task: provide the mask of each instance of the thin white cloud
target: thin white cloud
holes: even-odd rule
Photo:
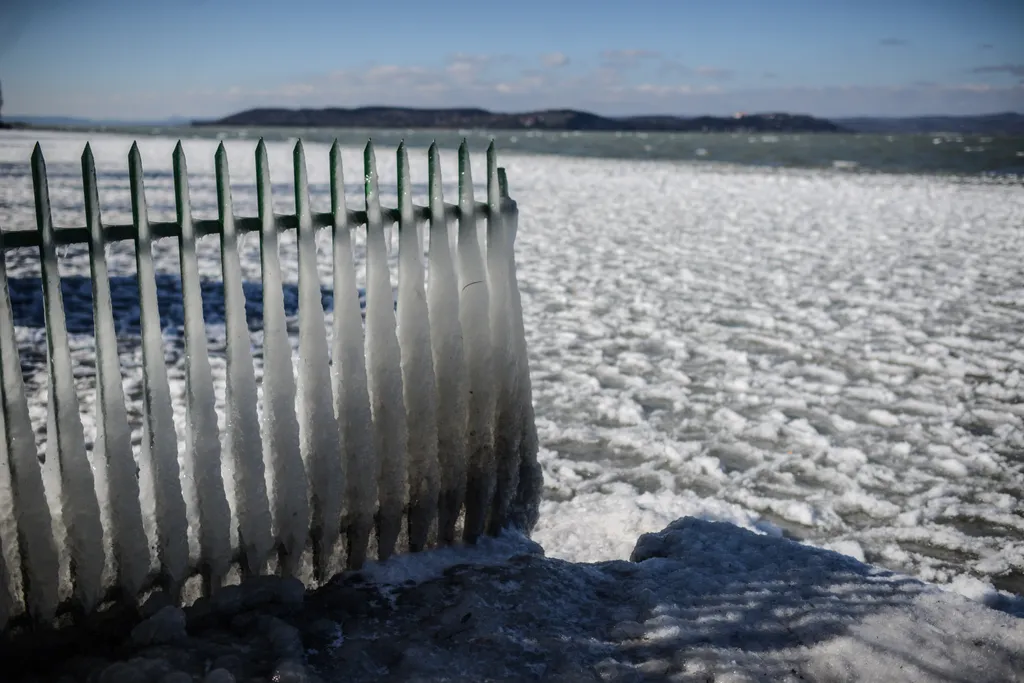
[[[643,61],[657,59],[662,55],[659,52],[645,49],[617,49],[602,51],[600,56],[605,66],[620,69],[638,67]]]
[[[976,74],[999,73],[1005,73],[1013,76],[1024,77],[1024,64],[1011,64],[1007,63],[996,65],[984,65],[973,68],[971,72]]]
[[[693,69],[693,72],[704,77],[723,80],[731,78],[734,73],[731,69],[711,66],[698,66]]]
[[[554,52],[550,53],[547,53],[541,56],[541,60],[544,65],[551,68],[555,68],[564,66],[568,64],[570,60],[564,53],[558,52]]]

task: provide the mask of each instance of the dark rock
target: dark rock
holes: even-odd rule
[[[274,656],[280,659],[302,659],[304,655],[304,647],[298,629],[282,620],[272,616],[261,616],[258,621],[258,631],[266,637],[270,644]]]
[[[231,630],[236,634],[243,635],[253,630],[256,626],[260,615],[255,612],[244,612],[235,616],[231,619],[230,626]]]
[[[222,669],[228,671],[237,679],[243,678],[246,672],[246,667],[241,657],[236,654],[226,654],[215,659],[212,663],[213,669]]]
[[[236,584],[222,587],[214,593],[210,600],[210,605],[213,611],[219,615],[225,617],[233,616],[243,610],[244,601],[244,593],[242,588]]]
[[[293,577],[289,577],[282,580],[278,587],[277,601],[282,605],[291,606],[302,606],[305,599],[306,590],[304,584],[298,579]]]
[[[164,608],[169,606],[173,607],[176,604],[169,594],[159,590],[155,590],[148,596],[146,600],[141,606],[139,611],[140,615],[143,619],[147,619],[153,616]]]
[[[165,660],[157,658],[139,657],[128,660],[128,664],[133,666],[145,675],[146,679],[150,681],[159,681],[165,676],[173,671],[173,667]]]
[[[137,647],[176,642],[187,638],[186,625],[186,619],[184,611],[178,607],[166,606],[157,611],[154,615],[138,624],[131,632],[131,643]]]
[[[232,673],[222,668],[214,668],[203,678],[203,683],[236,683],[236,678]]]
[[[274,669],[271,679],[275,683],[319,683],[320,679],[311,672],[302,664],[295,661],[289,660],[279,663]]]
[[[187,621],[187,625],[190,630],[196,630],[206,628],[214,623],[218,615],[210,598],[204,597],[200,597],[190,606],[185,608],[185,612]]]
[[[332,610],[340,610],[355,616],[365,616],[371,612],[371,599],[364,591],[346,586],[330,587],[319,594],[325,605]]]
[[[163,678],[159,679],[159,683],[194,683],[193,677],[188,674],[181,671],[174,671],[164,676]]]
[[[149,678],[144,672],[127,662],[115,662],[102,671],[96,683],[149,683]]]
[[[301,623],[300,628],[303,634],[303,639],[307,641],[312,641],[318,645],[322,643],[329,644],[335,641],[341,635],[342,629],[341,625],[330,619],[323,618]]]

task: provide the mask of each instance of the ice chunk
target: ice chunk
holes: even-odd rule
[[[332,376],[335,414],[343,435],[342,441],[346,458],[346,483],[347,566],[351,569],[359,569],[365,561],[369,537],[377,504],[377,487],[378,465],[374,442],[373,422],[368,393],[362,315],[357,288],[351,241],[351,225],[347,212],[340,146],[336,140],[330,151],[332,212],[334,217],[333,234],[334,319]]]
[[[105,252],[105,241],[101,219],[95,166],[91,148],[88,144],[83,154],[82,163],[86,216],[90,237],[90,257],[97,375],[96,388],[96,435],[93,460],[99,465],[97,472],[105,471],[107,487],[100,499],[108,520],[112,557],[117,567],[117,581],[127,596],[136,597],[142,588],[153,562],[142,511],[136,461],[133,453],[118,354],[118,347]]]
[[[299,378],[302,452],[310,475],[312,496],[312,536],[314,555],[314,569],[322,580],[333,572],[329,564],[339,537],[342,508],[342,496],[345,489],[342,451],[338,424],[334,411],[325,323],[317,261],[317,250],[311,212],[305,160],[302,144],[298,142],[294,149],[295,201],[299,224],[298,238],[300,355]]]
[[[438,479],[438,428],[437,419],[438,401],[431,346],[431,331],[424,284],[423,254],[412,204],[408,154],[403,142],[398,149],[399,254],[398,335],[401,353],[401,365],[408,430],[409,478],[409,543],[411,551],[423,550],[437,514],[439,484]]]
[[[60,467],[63,517],[68,536],[70,556],[74,567],[74,596],[84,611],[91,611],[101,598],[102,582],[105,563],[104,536],[92,467],[87,454],[74,381],[68,340],[50,209],[45,164],[38,143],[32,156],[32,166],[38,226],[40,237],[40,254],[46,323],[49,379],[53,410],[53,431],[48,431],[48,440],[54,443]]]
[[[473,542],[483,533],[495,486],[493,437],[494,393],[494,376],[489,317],[489,289],[481,249],[478,238],[470,159],[467,143],[464,139],[459,149],[459,205],[460,211],[458,247],[460,306],[460,321],[463,332],[468,381],[468,428],[467,439],[468,461],[465,526],[462,537],[468,542]]]
[[[214,590],[222,584],[231,563],[231,517],[221,469],[221,447],[212,374],[208,353],[196,247],[196,235],[192,220],[185,154],[179,141],[174,151],[174,176],[177,216],[181,231],[179,250],[182,285],[186,364],[187,419],[185,473],[187,479],[190,470],[196,486],[185,490],[196,495],[185,499],[190,521],[194,525],[197,517],[201,564],[210,589]]]
[[[430,232],[429,243],[429,286],[427,291],[431,340],[438,397],[438,454],[440,473],[440,496],[438,524],[438,538],[443,543],[455,542],[455,525],[465,498],[467,418],[467,387],[462,328],[459,318],[459,292],[451,252],[448,227],[443,199],[441,170],[437,144],[432,144],[429,151]]]
[[[364,160],[367,227],[366,355],[369,392],[373,415],[376,449],[379,461],[378,557],[384,561],[393,553],[401,528],[407,496],[407,425],[404,405],[401,369],[401,355],[396,334],[395,304],[388,266],[388,256],[381,212],[374,150],[371,141],[365,148]]]
[[[495,146],[492,140],[487,152],[487,195],[489,212],[487,222],[487,262],[490,326],[494,370],[493,383],[495,394],[494,432],[495,490],[487,531],[496,536],[505,525],[509,506],[517,485],[519,470],[519,453],[521,410],[517,394],[518,373],[516,344],[512,329],[511,274],[511,249],[502,215],[502,200],[498,182]]]
[[[217,150],[215,158],[219,215],[222,223],[221,251],[224,291],[227,369],[226,398],[227,414],[225,439],[227,455],[223,467],[225,482],[230,482],[228,500],[238,527],[238,538],[243,571],[247,574],[262,573],[273,546],[271,521],[257,407],[257,388],[252,357],[251,344],[245,313],[245,302],[238,248],[238,237],[233,215],[227,154],[222,143]]]

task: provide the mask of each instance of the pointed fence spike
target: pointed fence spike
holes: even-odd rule
[[[208,592],[217,590],[223,582],[230,567],[232,540],[231,514],[222,469],[222,456],[211,365],[209,359],[197,254],[197,235],[192,221],[186,155],[179,140],[173,155],[175,198],[177,219],[182,231],[179,237],[179,259],[184,317],[186,388],[186,445],[183,474],[196,485],[185,490],[187,514],[191,525],[198,527],[200,564]]]
[[[299,390],[301,450],[309,477],[310,509],[305,512],[305,527],[298,538],[300,553],[303,548],[311,514],[314,574],[318,580],[325,580],[332,571],[331,558],[339,537],[344,485],[344,475],[339,428],[334,414],[325,321],[317,259],[316,232],[311,211],[307,171],[303,147],[300,140],[296,145],[294,154],[295,202],[299,225],[298,245],[299,277]]]
[[[372,141],[368,142],[364,152],[364,189],[367,218],[367,274],[365,355],[367,364],[369,395],[372,407],[376,449],[379,464],[378,487],[379,508],[377,530],[379,560],[386,560],[393,553],[401,530],[408,490],[407,473],[407,428],[400,368],[401,357],[396,334],[395,303],[388,263],[387,247],[379,198],[378,178]]]
[[[38,231],[40,235],[40,262],[44,301],[51,403],[53,410],[47,439],[55,444],[61,479],[62,516],[66,530],[71,562],[74,567],[74,597],[82,609],[90,612],[100,601],[105,564],[104,535],[92,467],[86,450],[78,397],[75,387],[56,250],[55,233],[52,222],[45,161],[38,143],[32,161],[32,168]]]
[[[430,339],[430,327],[426,299],[422,249],[411,196],[411,182],[408,154],[404,144],[399,146],[397,154],[398,178],[398,199],[400,219],[399,247],[398,337],[401,356],[401,368],[407,417],[409,502],[408,523],[410,551],[418,551],[424,548],[437,515],[438,493],[438,460],[437,393]]]
[[[226,404],[232,406],[226,421],[226,460],[234,497],[229,499],[237,526],[243,576],[262,574],[274,546],[261,434],[257,407],[258,397],[246,311],[238,244],[238,237],[232,205],[228,158],[222,142],[214,155],[218,202],[218,213],[222,228],[220,246],[224,293],[227,369]]]
[[[513,340],[512,281],[512,246],[504,220],[498,173],[496,148],[493,139],[487,150],[487,184],[488,206],[486,254],[490,298],[489,305],[492,348],[494,356],[495,411],[493,417],[494,431],[495,491],[487,530],[490,535],[499,535],[506,524],[509,508],[518,483],[521,409],[516,386],[518,379],[517,364],[518,358]]]
[[[494,487],[493,415],[494,411],[493,362],[489,316],[489,285],[478,233],[471,162],[468,145],[464,140],[459,149],[459,206],[458,259],[460,318],[463,331],[469,394],[474,398],[469,404],[468,459],[465,521],[462,538],[471,544],[484,532]]]
[[[111,290],[105,255],[106,241],[102,225],[95,165],[91,147],[87,144],[82,156],[82,166],[86,219],[90,234],[89,243],[97,374],[96,389],[97,421],[94,451],[99,457],[97,472],[97,484],[106,523],[110,531],[113,555],[110,559],[117,568],[117,582],[130,600],[139,595],[152,563],[149,541],[140,500],[140,491],[122,382],[122,372],[118,355],[118,341],[113,312]]]
[[[256,149],[256,158],[258,211],[261,222],[260,236],[263,296],[264,364],[262,386],[263,416],[262,429],[265,467],[269,469],[272,485],[268,492],[271,514],[277,534],[280,555],[289,573],[293,573],[296,559],[303,552],[309,519],[306,471],[300,452],[300,429],[296,409],[296,381],[293,368],[291,345],[288,338],[279,250],[279,230],[274,216],[269,157],[265,143],[261,140]]]
[[[336,139],[330,151],[331,177],[331,207],[333,214],[334,306],[334,332],[332,355],[332,383],[335,409],[346,457],[347,506],[345,512],[347,547],[347,568],[358,569],[365,562],[377,504],[378,467],[368,390],[362,315],[356,283],[350,223],[346,205],[344,176],[340,145]]]
[[[158,532],[158,554],[167,585],[173,600],[177,600],[187,574],[190,554],[184,487],[194,485],[182,480],[178,464],[177,443],[159,313],[155,268],[152,251],[152,234],[145,195],[141,154],[137,144],[133,144],[129,157],[130,186],[136,247],[136,265],[139,292],[144,374],[144,434],[140,469],[153,479],[155,508]]]
[[[439,482],[438,539],[441,544],[453,544],[456,539],[456,525],[465,497],[466,475],[467,405],[468,398],[463,337],[459,315],[459,291],[449,238],[449,232],[443,196],[442,170],[438,149],[436,143],[430,146],[428,159],[430,219],[428,308],[431,328],[431,339],[438,396],[438,436]]]
[[[26,610],[35,624],[44,625],[51,623],[58,609],[61,557],[57,545],[57,527],[62,524],[60,512],[52,515],[44,484],[45,473],[40,465],[26,393],[14,323],[3,246],[3,234],[0,230],[0,410],[3,426],[2,431],[10,474],[11,497],[7,500],[8,510],[0,509],[0,513],[11,512],[4,517],[17,523],[15,543],[9,548],[5,546],[5,555],[11,563],[18,562]]]

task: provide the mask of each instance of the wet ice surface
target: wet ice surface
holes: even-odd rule
[[[638,533],[657,530],[684,513],[771,529],[979,597],[995,587],[1024,594],[1024,382],[1024,279],[1019,260],[1024,189],[939,178],[837,174],[503,154],[512,192],[520,207],[517,259],[547,488],[536,537],[552,556],[586,562],[627,557]],[[79,156],[86,140],[82,135],[8,132],[0,138],[0,224],[6,229],[33,226],[28,157],[37,138],[47,156],[55,225],[84,225]],[[46,411],[45,346],[35,252],[6,255],[37,438],[44,440]],[[69,324],[87,441],[92,439],[94,380],[88,279],[65,284],[65,306],[83,317]],[[105,222],[130,221],[127,170],[128,137],[93,135]],[[129,409],[138,446],[141,405],[141,361],[129,279],[114,293]],[[142,139],[151,220],[172,219],[171,139]],[[164,310],[169,369],[180,441],[184,442],[184,374],[177,281],[165,279]],[[186,141],[195,218],[214,218],[213,141]],[[236,213],[255,216],[254,140],[228,142]],[[262,376],[258,243],[253,236],[244,242],[242,260],[257,371]],[[211,340],[210,350],[223,430],[223,305],[217,282],[204,290]],[[311,144],[306,149],[314,212],[329,210],[327,147]],[[282,265],[293,352],[297,355],[295,234],[282,237]],[[220,281],[217,243],[206,237],[199,246],[200,274]],[[414,200],[426,204],[426,153],[411,153]],[[133,248],[125,242],[109,249],[112,274],[134,273]],[[159,272],[175,273],[178,253],[173,240],[160,240],[153,250]],[[275,179],[290,178],[290,144],[268,144]],[[67,249],[61,273],[88,277],[84,246]],[[383,192],[394,193],[395,156],[382,150],[378,162]],[[275,211],[293,212],[291,187],[274,185]],[[362,172],[359,149],[345,149],[342,156],[351,178]],[[356,240],[358,286],[365,286],[365,242]],[[456,180],[455,154],[443,153],[444,178]],[[329,270],[321,269],[325,304],[331,304]],[[329,265],[329,246],[321,234],[320,261]],[[454,184],[444,185],[449,202],[457,196]],[[352,192],[349,206],[362,207],[362,199]],[[473,159],[482,180],[483,155]]]

